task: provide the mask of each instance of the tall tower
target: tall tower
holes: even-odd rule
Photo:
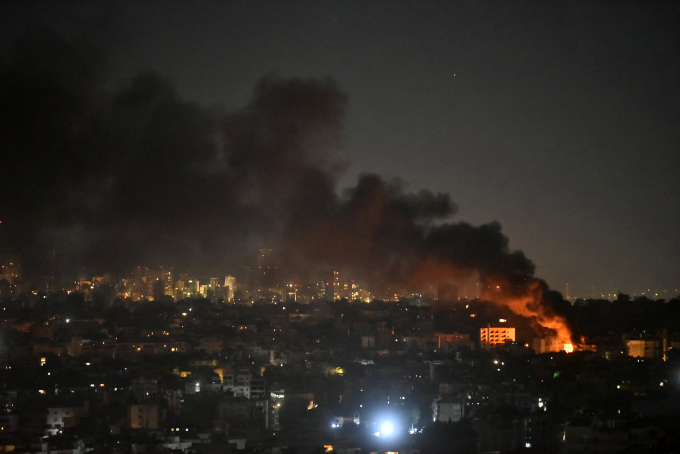
[[[235,277],[231,275],[227,275],[225,278],[224,286],[227,290],[227,301],[229,301],[233,300],[236,284],[236,279]]]
[[[160,266],[161,278],[164,283],[164,291],[165,295],[170,296],[174,296],[174,287],[173,270],[172,268],[166,269]]]
[[[259,250],[258,259],[258,267],[256,270],[256,285],[262,286],[261,290],[266,290],[275,285],[275,268],[272,262],[272,249],[268,248],[264,248]]]
[[[340,294],[340,287],[339,272],[337,271],[333,271],[333,299],[336,300],[340,299],[341,295]]]

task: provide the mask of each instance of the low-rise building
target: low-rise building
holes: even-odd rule
[[[628,355],[632,357],[649,358],[649,359],[661,357],[660,341],[656,340],[647,340],[639,339],[637,340],[626,340],[626,346]]]
[[[554,352],[559,352],[564,350],[564,344],[558,336],[548,336],[544,337],[534,338],[532,347],[537,354],[549,353]]]
[[[443,399],[436,399],[432,405],[432,420],[442,422],[456,422],[461,420],[464,416],[465,405],[462,401]]]
[[[501,345],[508,341],[515,341],[515,327],[494,327],[488,326],[485,328],[480,328],[480,346],[482,350],[487,350],[497,345]]]
[[[161,410],[157,404],[131,404],[129,407],[129,413],[130,427],[134,429],[157,429],[160,427],[161,417]]]
[[[66,427],[74,427],[78,425],[80,418],[85,416],[87,414],[87,410],[85,406],[69,406],[67,407],[49,407],[47,410],[47,416],[46,421],[47,425],[46,434],[51,435],[56,435]]]

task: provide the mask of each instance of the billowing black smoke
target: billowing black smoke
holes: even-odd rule
[[[228,272],[245,264],[259,246],[266,245],[278,251],[282,272],[305,280],[324,267],[345,270],[378,286],[418,287],[476,274],[485,285],[502,285],[507,292],[522,294],[533,279],[534,265],[520,252],[511,250],[498,222],[479,226],[449,221],[458,210],[447,194],[427,192],[408,193],[400,181],[386,181],[376,175],[361,175],[356,186],[338,195],[336,180],[343,167],[333,157],[342,144],[343,119],[348,98],[334,81],[266,78],[257,84],[251,104],[233,114],[204,108],[183,100],[168,81],[154,74],[139,75],[115,90],[106,90],[105,63],[98,52],[77,40],[70,41],[47,31],[22,40],[0,66],[0,172],[2,247],[35,256],[54,248],[64,264],[85,265],[96,272],[119,271],[139,263],[173,265],[197,272]]]

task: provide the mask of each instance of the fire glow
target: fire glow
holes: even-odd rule
[[[572,353],[575,350],[571,340],[571,332],[564,319],[548,310],[543,302],[543,291],[537,282],[531,282],[527,284],[526,291],[520,295],[508,295],[494,291],[485,293],[483,297],[489,301],[506,306],[516,314],[529,318],[537,331],[544,329],[548,329],[554,331],[560,342],[563,346],[563,350],[568,353]]]

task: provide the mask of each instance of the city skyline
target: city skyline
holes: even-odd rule
[[[604,5],[574,5],[551,9],[520,1],[509,7],[495,2],[486,7],[473,3],[411,5],[399,2],[385,10],[350,2],[303,4],[295,15],[285,8],[203,2],[200,7],[159,10],[150,5],[110,2],[79,8],[34,7],[11,2],[4,5],[3,44],[5,53],[28,30],[43,25],[71,33],[83,33],[106,52],[113,65],[105,74],[110,88],[148,68],[174,83],[178,95],[202,106],[224,105],[229,112],[247,105],[254,85],[263,74],[308,78],[333,77],[348,98],[344,146],[334,152],[334,161],[348,169],[338,177],[337,191],[352,185],[361,172],[375,172],[387,180],[399,176],[416,191],[422,188],[449,193],[459,209],[456,218],[476,225],[499,220],[510,240],[510,248],[524,251],[537,267],[536,273],[562,292],[568,281],[574,294],[590,294],[593,285],[610,293],[614,288],[631,294],[643,288],[671,289],[680,286],[678,188],[671,169],[677,168],[677,105],[679,93],[671,81],[677,80],[680,64],[672,46],[678,36],[667,25],[677,12],[668,2],[644,9],[632,4],[621,4],[622,15]],[[377,84],[382,76],[370,68],[374,59],[384,65],[386,84]],[[538,71],[531,71],[533,55],[545,61]],[[60,242],[72,241],[74,232],[60,231]],[[604,39],[590,39],[598,33],[603,23]],[[207,249],[198,239],[193,247]],[[419,20],[412,23],[409,7]],[[618,33],[631,28],[639,34]],[[363,48],[355,56],[346,52]],[[228,63],[238,61],[238,71]],[[157,246],[162,256],[167,247]]]
[[[586,452],[677,454],[680,435],[680,1],[394,0],[185,1],[83,0],[12,0],[0,2],[0,452],[79,454],[579,454]]]

